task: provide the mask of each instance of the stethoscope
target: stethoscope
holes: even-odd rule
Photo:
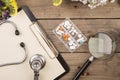
[[[22,60],[21,60],[17,62],[13,62],[1,64],[0,63],[0,67],[11,65],[15,65],[23,63],[26,59],[27,57],[27,53],[26,49],[25,44],[24,42],[20,42],[19,44],[21,48],[23,48],[25,52],[25,54]],[[20,35],[20,31],[17,29],[17,25],[13,22],[9,20],[3,20],[0,24],[1,25],[5,24],[3,23],[8,23],[12,25],[15,29],[15,35],[18,36]]]
[[[45,59],[42,55],[38,54],[33,55],[30,59],[29,62],[31,68],[34,72],[34,80],[38,80],[39,76],[39,71],[44,67],[46,63]],[[24,42],[20,42],[19,46],[20,44],[21,48],[25,49],[24,50],[25,52],[25,55],[21,61],[8,63],[0,64],[0,67],[11,65],[21,64],[22,63],[26,60],[27,56],[27,51],[25,45],[25,43]],[[15,35],[18,36],[20,35],[20,31],[17,29],[17,25],[13,22],[8,20],[3,20],[0,24],[1,25],[5,23],[8,23],[12,25],[15,29]]]
[[[34,72],[34,80],[38,80],[39,78],[39,71],[44,67],[46,63],[45,59],[42,55],[38,54],[33,55],[30,59],[29,62],[31,68]]]

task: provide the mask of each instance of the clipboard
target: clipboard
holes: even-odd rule
[[[61,55],[60,53],[59,55],[59,53],[54,46],[50,40],[46,42],[50,45],[52,46],[50,46],[51,50],[53,50],[54,53],[56,57],[59,61],[61,65],[62,65],[65,70],[66,71],[55,79],[56,80],[57,80],[63,76],[67,73],[68,73],[70,69],[69,68],[69,67]],[[23,6],[22,8],[28,16],[31,21],[33,22],[37,22],[37,21],[33,14],[27,6]],[[40,28],[39,28],[45,38],[46,40],[47,38],[43,29],[42,28],[41,26]]]
[[[20,80],[16,78],[22,77],[19,79],[22,80],[20,79],[24,80],[27,80],[28,77],[30,78],[28,80],[33,80],[33,72],[29,65],[29,62],[28,62],[30,58],[33,54],[31,53],[37,54],[35,53],[40,53],[44,56],[47,61],[47,64],[44,69],[40,71],[40,80],[58,80],[67,73],[69,72],[69,67],[61,55],[56,49],[52,43],[47,37],[45,33],[40,25],[38,25],[37,21],[33,14],[27,6],[24,6],[20,8],[18,14],[15,16],[9,19],[9,20],[14,22],[16,23],[18,28],[22,33],[22,35],[15,41],[18,41],[23,40],[25,43],[27,47],[28,55],[27,60],[23,63],[18,65],[14,65],[10,66],[0,67],[1,72],[0,73],[1,77],[0,75],[0,80]],[[28,27],[27,28],[25,27],[27,26],[23,27],[25,25],[20,23],[22,23],[22,18],[20,17],[26,18],[27,21],[24,23],[30,23]],[[51,71],[52,67],[54,67],[54,66],[60,69],[61,70],[60,73],[57,73],[54,69],[52,73]],[[14,74],[10,73],[12,72],[12,69]],[[29,39],[26,38],[27,35]],[[22,75],[25,73],[27,75]],[[24,28],[28,29],[30,30],[25,30],[26,29]],[[53,64],[57,64],[58,65],[53,65]],[[48,76],[48,78],[44,78],[46,77]],[[28,40],[31,39],[32,41]],[[33,42],[33,43],[30,42],[34,41]],[[38,49],[41,48],[41,50]],[[14,71],[15,69],[16,71],[16,72]],[[21,52],[23,52],[22,50]],[[27,73],[28,71],[28,75]],[[14,75],[15,73],[15,77]],[[31,46],[32,45],[34,46]],[[52,76],[54,77],[51,77]]]

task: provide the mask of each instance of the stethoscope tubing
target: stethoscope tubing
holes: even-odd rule
[[[23,48],[25,52],[24,57],[23,56],[22,60],[15,62],[6,63],[0,64],[0,67],[12,65],[15,65],[23,63],[26,59],[27,57],[27,52],[24,42],[21,42],[20,44],[21,48]],[[1,25],[5,23],[8,23],[12,25],[15,29],[15,35],[18,36],[20,34],[18,28],[17,30],[17,25],[13,22],[9,20],[2,20],[4,21],[0,22],[0,26]]]

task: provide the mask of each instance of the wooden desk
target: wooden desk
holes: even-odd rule
[[[88,47],[87,42],[76,50],[75,53],[69,53],[69,52],[65,47],[57,38],[53,33],[52,30],[58,24],[67,17],[71,18],[72,20],[85,35],[89,38],[90,35],[94,34],[99,31],[104,30],[108,30],[115,29],[119,31],[120,31],[120,5],[119,0],[116,0],[116,2],[112,4],[110,2],[109,4],[102,7],[98,7],[95,9],[91,10],[86,6],[79,3],[73,2],[75,3],[70,2],[70,0],[63,0],[63,4],[62,5],[58,7],[54,7],[52,4],[52,0],[17,0],[19,7],[23,5],[27,5],[30,8],[40,24],[41,24],[48,36],[54,44],[55,46],[62,55],[70,67],[70,72],[62,78],[59,80],[71,80],[74,75],[76,72],[82,65],[90,55],[87,47]],[[85,72],[86,73],[90,74],[88,75],[82,75],[79,80],[120,80],[120,46],[119,44],[117,47],[116,53],[113,57],[108,60],[104,61],[99,60],[95,60],[89,67]],[[120,42],[118,43],[120,44]]]

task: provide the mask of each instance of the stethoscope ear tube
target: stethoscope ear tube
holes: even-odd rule
[[[26,59],[27,57],[27,51],[25,45],[25,43],[24,42],[20,42],[20,47],[24,49],[25,53],[25,55],[22,60],[21,60],[17,62],[12,62],[8,63],[0,64],[0,67],[11,65],[15,65],[23,63]],[[16,22],[15,24],[14,22],[7,20],[2,20],[4,21],[0,22],[0,26],[1,25],[5,23],[8,23],[12,25],[15,29],[15,34],[16,36],[20,35],[20,32],[17,28]]]
[[[92,55],[83,65],[75,75],[72,80],[78,80],[82,73],[84,72],[94,59],[94,57]]]

